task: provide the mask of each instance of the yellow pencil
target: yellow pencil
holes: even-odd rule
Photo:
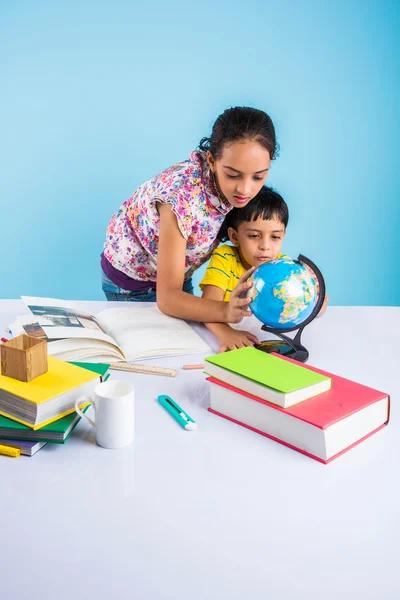
[[[20,455],[20,449],[18,448],[7,446],[0,444],[0,455],[4,455],[12,457],[19,457]]]

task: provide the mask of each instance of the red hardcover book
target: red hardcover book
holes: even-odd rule
[[[212,377],[207,378],[210,383],[210,411],[300,452],[325,464],[330,462],[381,429],[388,424],[390,412],[390,395],[352,381],[307,365],[302,365],[306,368],[331,378],[333,387],[326,392],[285,409],[242,391]],[[295,362],[288,358],[280,357],[284,360]]]

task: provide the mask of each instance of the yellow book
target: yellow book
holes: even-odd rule
[[[94,389],[99,381],[99,375],[91,371],[49,356],[48,361],[48,372],[28,382],[23,382],[0,374],[0,414],[15,420],[34,429],[38,429],[74,411],[75,400],[80,396],[87,396],[92,397]],[[81,406],[86,406],[89,402],[84,402]]]

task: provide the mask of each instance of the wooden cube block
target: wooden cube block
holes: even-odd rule
[[[47,350],[47,342],[27,335],[23,334],[7,342],[0,346],[1,358],[1,374],[24,382],[28,382],[48,371]]]

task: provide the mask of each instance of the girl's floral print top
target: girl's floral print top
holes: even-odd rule
[[[225,216],[232,207],[217,189],[204,152],[193,151],[189,159],[170,168],[141,185],[113,216],[108,225],[104,250],[104,257],[117,269],[133,279],[156,282],[156,276],[160,218],[156,206],[157,202],[170,204],[177,219],[179,228],[186,242],[185,281],[189,278],[195,270],[208,260],[213,250],[220,243],[216,238]]]

